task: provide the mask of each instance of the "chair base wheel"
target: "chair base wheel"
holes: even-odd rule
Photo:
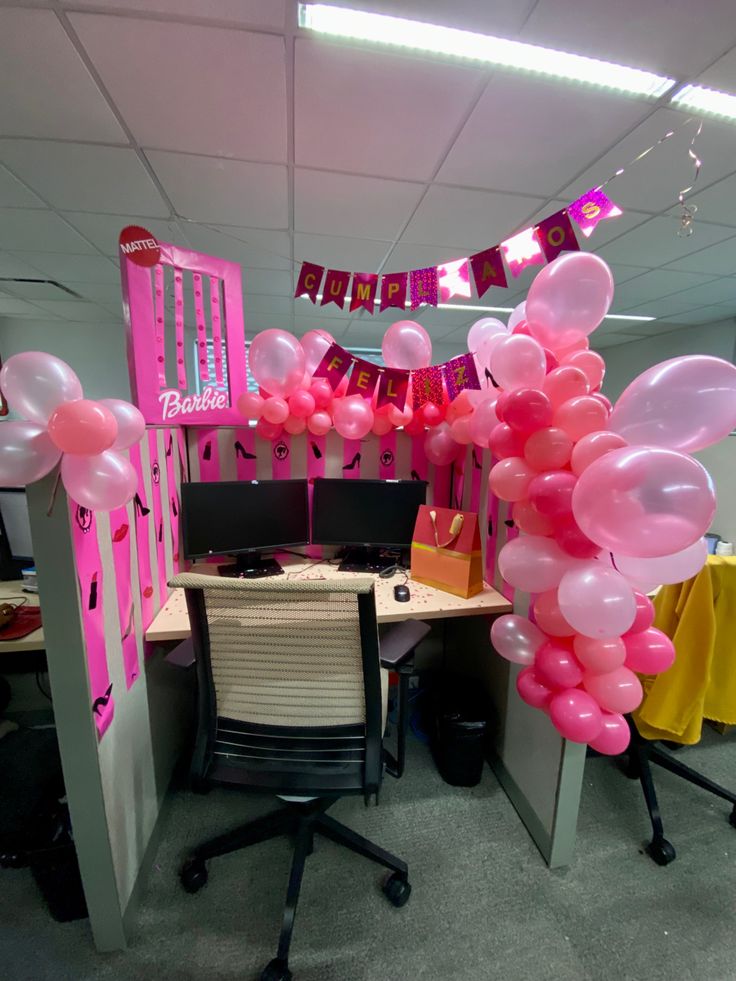
[[[676,859],[676,853],[674,847],[667,839],[656,839],[646,846],[646,853],[653,859],[655,863],[661,866],[666,866]]]
[[[293,973],[289,970],[287,962],[278,958],[274,958],[264,969],[260,976],[260,981],[291,981]]]
[[[190,858],[185,862],[180,871],[180,880],[185,891],[191,894],[196,893],[205,886],[208,880],[208,872],[204,861],[197,858]]]
[[[409,900],[411,893],[411,885],[406,877],[397,872],[393,872],[385,881],[382,887],[384,894],[393,906],[399,908],[404,906]]]
[[[736,805],[735,804],[728,819],[730,824],[734,827],[736,827]]]

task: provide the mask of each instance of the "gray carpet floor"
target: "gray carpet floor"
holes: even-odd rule
[[[668,836],[679,852],[675,864],[660,869],[641,850],[650,829],[638,783],[625,779],[611,759],[588,759],[575,860],[570,868],[550,873],[489,769],[476,789],[454,789],[441,781],[425,746],[412,740],[406,775],[402,781],[385,780],[380,807],[365,809],[357,798],[340,801],[331,813],[408,860],[414,890],[409,905],[397,911],[378,891],[382,873],[377,867],[320,838],[307,865],[290,961],[297,981],[371,981],[406,977],[420,981],[686,981],[732,981],[736,976],[736,830],[727,823],[729,806],[659,770],[655,774]],[[269,809],[271,801],[217,790],[206,797],[178,794],[168,812],[164,836],[140,911],[137,932],[127,952],[102,956],[94,953],[87,921],[59,925],[49,919],[27,870],[0,872],[0,973],[12,981],[139,981],[250,981],[274,955],[290,856],[287,841],[270,842],[211,862],[209,885],[195,897],[182,893],[176,872],[187,846]],[[736,785],[736,738],[707,732],[701,744],[681,756],[724,784]]]

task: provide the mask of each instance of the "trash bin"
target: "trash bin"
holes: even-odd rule
[[[445,782],[455,786],[475,786],[480,782],[485,756],[489,716],[489,708],[486,700],[478,693],[476,680],[468,678],[443,678],[437,689],[432,743],[435,760],[439,771]]]

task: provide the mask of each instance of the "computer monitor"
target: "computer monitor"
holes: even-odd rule
[[[252,578],[279,574],[284,571],[273,558],[265,559],[259,553],[286,547],[309,544],[309,534],[307,480],[268,480],[263,481],[209,482],[190,482],[182,484],[182,530],[185,556],[190,559],[223,555],[236,556],[236,565],[220,566],[220,574]]]
[[[312,514],[312,541],[316,544],[343,546],[349,550],[340,569],[373,571],[397,563],[397,556],[385,552],[403,552],[410,547],[419,506],[426,501],[427,481],[414,481],[317,478],[314,482]]]
[[[21,488],[3,488],[0,492],[0,578],[7,580],[20,578],[22,568],[33,564],[33,551],[28,507],[25,490]]]

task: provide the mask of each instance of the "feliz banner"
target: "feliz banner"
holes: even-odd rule
[[[478,297],[482,298],[491,286],[508,289],[507,269],[515,279],[529,266],[551,261],[564,251],[580,250],[572,221],[587,239],[600,221],[621,216],[624,212],[599,188],[591,188],[567,207],[498,244],[490,246],[471,256],[424,268],[383,274],[359,273],[332,269],[307,261],[302,264],[294,297],[307,296],[316,305],[320,293],[322,305],[334,303],[342,309],[348,298],[350,313],[361,307],[373,315],[378,297],[380,311],[395,307],[403,310],[408,302],[412,311],[423,305],[435,306],[455,296],[471,297],[471,277]]]

